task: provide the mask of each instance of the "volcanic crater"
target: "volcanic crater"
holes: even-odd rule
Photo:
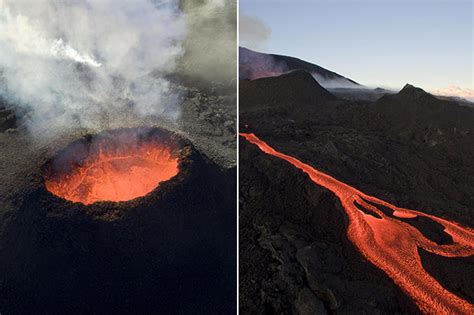
[[[0,310],[5,313],[60,312],[78,313],[91,312],[150,313],[158,309],[166,313],[175,311],[225,313],[236,306],[232,303],[214,303],[231,299],[235,294],[234,282],[235,258],[235,216],[230,211],[235,208],[235,170],[222,167],[205,156],[186,137],[162,128],[123,128],[85,136],[44,157],[45,152],[36,154],[29,163],[42,158],[44,164],[24,169],[27,180],[23,188],[4,200],[16,208],[15,214],[4,227],[0,247],[0,272],[3,276],[0,286]]]
[[[42,168],[44,186],[48,192],[54,196],[46,196],[54,202],[63,206],[53,207],[48,213],[52,215],[61,215],[67,207],[82,207],[84,213],[107,220],[117,219],[127,211],[142,202],[146,202],[179,187],[195,166],[192,161],[194,156],[199,154],[191,143],[183,137],[164,129],[156,128],[136,128],[105,131],[96,135],[88,135],[73,142],[47,161]]]

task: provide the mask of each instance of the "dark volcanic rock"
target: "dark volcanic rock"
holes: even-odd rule
[[[460,106],[454,102],[444,101],[437,98],[419,88],[407,84],[399,93],[392,95],[387,95],[379,99],[374,105],[374,111],[384,118],[383,123],[385,125],[379,127],[388,131],[394,133],[398,136],[408,140],[415,138],[414,140],[424,142],[431,146],[434,146],[442,142],[451,141],[451,138],[466,138],[474,132],[474,111],[470,108],[464,106]],[[470,145],[465,149],[474,150],[474,145]]]
[[[308,72],[302,71],[295,71],[278,77],[264,78],[252,81],[245,80],[240,83],[240,90],[239,99],[241,112],[255,111],[270,108],[276,108],[278,107],[293,111],[306,111],[311,109],[319,104],[320,106],[336,99],[333,95],[321,86]]]
[[[17,120],[14,111],[9,108],[3,106],[0,100],[0,132],[4,132],[8,130],[9,129],[15,129],[17,126]]]
[[[448,258],[432,254],[423,250],[419,250],[423,265],[426,270],[437,279],[449,290],[457,293],[457,295],[470,302],[471,304],[474,303],[474,287],[472,281],[474,278],[474,256],[463,258]]]
[[[303,288],[298,295],[295,306],[298,314],[303,315],[323,314],[327,313],[323,303],[318,299],[310,289],[306,288]]]
[[[356,88],[327,88],[331,93],[339,98],[344,99],[355,101],[375,101],[386,95],[394,94],[394,92],[392,91],[379,88],[371,89],[369,88],[360,87]]]
[[[279,151],[293,156],[364,192],[399,206],[418,210],[455,221],[466,226],[474,227],[474,169],[471,164],[474,159],[474,110],[456,103],[440,100],[418,88],[407,86],[397,94],[384,96],[376,101],[327,100],[323,97],[299,98],[298,93],[276,97],[285,86],[285,76],[280,76],[278,84],[258,88],[261,80],[243,81],[239,93],[245,97],[240,100],[242,132],[253,132]],[[346,219],[337,200],[328,192],[312,183],[304,174],[280,159],[266,155],[244,140],[240,142],[240,286],[241,311],[252,314],[268,312],[296,314],[318,306],[307,290],[323,303],[327,312],[335,308],[337,313],[414,313],[417,309],[384,273],[365,261],[347,239],[345,233]],[[469,301],[473,302],[472,258],[452,259],[421,253],[423,263],[428,272],[454,293]],[[440,226],[428,219],[405,219],[436,243],[448,244],[452,241]],[[310,87],[303,83],[298,87],[295,80],[289,79],[293,91],[303,90],[311,96]],[[281,276],[280,270],[287,270],[291,265],[292,272]],[[255,108],[260,104],[265,104],[258,111],[246,110]]]
[[[428,218],[424,217],[415,217],[417,218],[402,219],[402,221],[406,222],[414,226],[421,232],[429,239],[438,244],[453,244],[453,240],[451,236],[444,232],[444,227],[440,224]]]

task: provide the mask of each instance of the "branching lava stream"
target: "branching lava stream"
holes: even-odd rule
[[[368,195],[288,155],[278,152],[252,133],[240,133],[240,135],[266,153],[284,160],[290,163],[307,174],[313,182],[330,190],[338,197],[349,219],[347,234],[349,239],[366,259],[387,274],[401,290],[409,296],[423,313],[430,314],[474,314],[474,306],[446,289],[424,269],[418,252],[419,248],[435,254],[447,257],[465,257],[474,255],[474,230],[454,222],[418,211],[398,207],[377,198]],[[452,244],[440,245],[428,239],[416,227],[397,219],[426,217],[444,226],[444,232],[452,237]],[[394,213],[390,217],[376,206],[389,208]],[[369,210],[376,215],[366,213],[358,208],[356,204]]]

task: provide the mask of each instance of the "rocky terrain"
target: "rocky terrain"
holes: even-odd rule
[[[253,132],[273,147],[305,162],[366,193],[402,207],[418,210],[454,221],[469,227],[474,227],[474,186],[472,162],[474,155],[474,111],[452,100],[440,100],[420,89],[407,84],[399,93],[391,93],[372,99],[363,96],[346,98],[328,92],[306,72],[295,72],[280,76],[240,82],[240,114],[241,132]],[[348,240],[346,234],[347,220],[339,202],[332,193],[313,184],[305,174],[280,159],[264,154],[253,145],[240,138],[240,300],[242,312],[252,314],[280,313],[291,314],[333,313],[338,314],[366,313],[370,314],[417,313],[417,307],[393,283],[385,274],[363,259]],[[474,303],[474,257],[449,259],[420,251],[424,267],[447,288],[470,303]],[[445,234],[428,219],[427,222],[410,222],[430,238],[442,244]]]
[[[183,133],[199,147],[205,155],[219,164],[226,168],[232,168],[236,166],[236,118],[237,112],[236,107],[237,99],[235,81],[225,85],[213,83],[211,87],[203,88],[201,84],[191,88],[187,86],[177,85],[176,88],[181,91],[182,99],[182,112],[176,126],[168,127]],[[190,82],[190,86],[196,85]]]

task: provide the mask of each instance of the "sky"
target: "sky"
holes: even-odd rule
[[[470,93],[474,87],[474,65],[473,12],[474,0],[381,0],[377,1],[373,0],[240,0],[240,45],[259,51],[292,56],[314,63],[369,86],[378,86],[397,89],[408,83],[431,91],[456,87]]]

